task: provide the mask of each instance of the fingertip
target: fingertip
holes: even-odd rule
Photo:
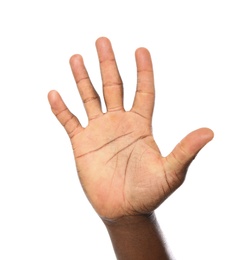
[[[136,49],[135,54],[136,55],[150,55],[150,53],[148,49],[144,47],[140,47]]]
[[[96,40],[96,48],[98,55],[100,63],[108,59],[110,60],[114,60],[115,59],[113,50],[112,45],[110,41],[107,37],[101,37]]]
[[[205,127],[201,128],[195,131],[199,131],[200,138],[208,142],[212,140],[214,137],[214,133],[210,128]]]
[[[104,45],[108,44],[111,44],[110,40],[106,37],[104,36],[102,36],[98,38],[95,43],[97,47],[106,44]]]
[[[69,60],[69,63],[72,65],[79,62],[83,62],[83,59],[81,55],[79,54],[75,54],[71,56]]]
[[[209,128],[204,127],[193,131],[186,136],[186,137],[182,139],[180,143],[181,143],[182,147],[186,147],[185,148],[188,154],[193,155],[198,153],[206,144],[212,140],[214,136],[214,132]]]
[[[136,60],[138,67],[139,70],[152,70],[152,64],[151,55],[148,49],[144,47],[139,47],[141,48],[136,49],[135,54]]]
[[[47,95],[49,101],[54,99],[55,95],[57,95],[57,91],[55,90],[50,90]]]
[[[213,139],[214,135],[213,131],[209,128],[204,127],[198,129],[191,132],[178,143],[170,154],[164,158],[168,161],[167,162],[171,164],[178,169],[184,169],[179,172],[183,173],[186,173],[187,167],[193,161],[196,156],[207,143]]]
[[[57,101],[58,101],[60,97],[59,93],[55,90],[51,90],[51,92],[50,90],[47,96],[49,102],[51,106],[51,107],[55,107],[57,103]]]

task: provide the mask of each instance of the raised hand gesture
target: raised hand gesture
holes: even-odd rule
[[[137,85],[134,101],[130,111],[125,111],[123,104],[123,86],[110,41],[106,38],[99,38],[96,43],[103,85],[103,93],[106,106],[106,112],[102,112],[100,98],[91,82],[81,56],[75,55],[71,57],[70,63],[73,74],[89,120],[86,127],[82,127],[76,116],[72,114],[56,91],[51,91],[48,97],[53,112],[68,134],[73,148],[79,178],[84,191],[93,207],[102,219],[108,221],[115,221],[125,217],[149,215],[174,191],[182,184],[189,165],[203,146],[213,138],[213,133],[210,129],[204,128],[199,129],[187,135],[173,150],[167,157],[162,156],[154,140],[152,132],[152,119],[155,95],[153,69],[150,54],[146,48],[138,48],[135,54],[137,69]]]
[[[116,63],[114,54],[109,40],[105,38],[99,38],[96,43],[103,84],[103,93],[107,111],[102,113],[100,98],[92,84],[80,55],[75,55],[70,59],[71,68],[89,120],[87,127],[81,126],[79,121],[68,109],[56,91],[49,92],[49,100],[54,113],[69,135],[73,149],[80,181],[87,196],[94,208],[101,217],[112,219],[127,215],[144,214],[151,212],[177,188],[182,184],[189,165],[199,151],[212,137],[212,131],[208,129],[200,129],[191,133],[182,140],[167,157],[162,157],[152,135],[152,117],[155,97],[153,70],[149,52],[145,48],[141,48],[136,51],[137,77],[137,87],[134,102],[130,111],[125,111],[123,104],[123,84]]]

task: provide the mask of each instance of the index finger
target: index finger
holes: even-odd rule
[[[148,50],[144,48],[138,48],[135,53],[137,69],[137,87],[133,105],[131,111],[136,113],[147,119],[151,119],[152,117],[154,105],[155,94],[154,85],[154,81],[153,68],[150,54]]]

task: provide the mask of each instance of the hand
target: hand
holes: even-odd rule
[[[173,150],[167,157],[162,157],[153,137],[151,128],[154,103],[154,82],[153,71],[150,54],[146,48],[138,48],[135,53],[137,68],[137,89],[133,105],[130,111],[125,111],[123,104],[123,85],[118,70],[110,41],[106,38],[100,38],[95,42],[99,59],[103,86],[103,91],[107,112],[102,113],[100,99],[91,82],[81,56],[75,55],[71,57],[70,63],[89,121],[87,127],[82,127],[77,117],[72,114],[66,106],[57,91],[51,91],[48,96],[52,111],[68,133],[73,148],[77,170],[82,187],[92,205],[101,218],[111,220],[117,219],[126,216],[142,215],[151,213],[173,192],[183,183],[189,165],[203,146],[207,144],[213,137],[213,133],[210,129],[202,128],[195,131],[186,136]]]

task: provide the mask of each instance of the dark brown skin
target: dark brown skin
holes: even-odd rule
[[[168,156],[162,157],[152,134],[152,119],[155,93],[154,86],[153,68],[149,51],[144,48],[137,49],[135,54],[137,69],[137,88],[133,105],[130,111],[125,111],[123,104],[123,86],[110,41],[103,37],[96,40],[96,46],[99,59],[103,85],[103,94],[107,110],[105,114],[101,109],[100,99],[91,82],[81,56],[75,55],[71,57],[70,64],[79,92],[84,104],[89,121],[86,127],[81,126],[79,120],[69,110],[58,93],[53,90],[47,95],[53,112],[68,134],[72,145],[79,178],[84,191],[90,202],[106,226],[113,244],[117,259],[145,259],[171,259],[168,253],[154,214],[154,210],[173,192],[183,183],[188,167],[198,153],[213,137],[213,132],[207,128],[201,128],[187,135],[173,150]]]

